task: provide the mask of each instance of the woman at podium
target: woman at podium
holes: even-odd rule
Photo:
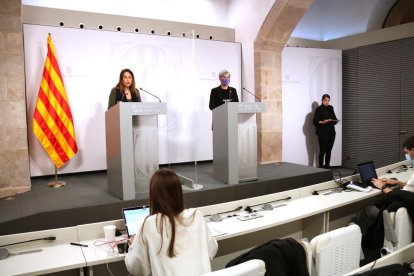
[[[135,80],[133,72],[129,69],[124,69],[120,72],[118,84],[111,90],[109,97],[108,105],[108,109],[115,105],[119,102],[141,102],[140,94],[136,86]]]
[[[239,102],[237,92],[235,88],[229,86],[230,80],[230,73],[226,70],[222,70],[219,74],[220,86],[216,87],[211,90],[209,106],[210,110],[212,110],[228,101],[235,102]]]

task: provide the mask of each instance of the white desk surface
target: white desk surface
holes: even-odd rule
[[[121,261],[125,258],[125,254],[119,254],[116,245],[113,243],[109,244],[105,244],[105,240],[103,231],[103,227],[111,224],[116,225],[117,229],[125,229],[124,220],[117,220],[115,221],[111,221],[98,223],[88,224],[78,226],[78,230],[79,242],[82,244],[87,244],[89,247],[82,247],[82,250],[87,266],[91,266],[108,263],[112,262]],[[126,236],[122,237],[116,237],[117,242],[118,241],[126,237]],[[95,245],[96,241],[97,243],[102,245]],[[111,245],[115,247],[112,249]]]
[[[369,192],[350,191],[348,192],[332,193],[324,196],[330,190],[321,192],[319,195],[310,195],[309,187],[299,189],[299,194],[308,196],[301,197],[296,195],[292,196],[292,200],[272,204],[277,205],[283,203],[288,205],[277,208],[270,211],[259,211],[264,216],[246,221],[240,221],[237,217],[225,218],[219,222],[208,222],[209,227],[215,230],[211,231],[222,234],[215,236],[216,240],[222,240],[250,233],[284,224],[322,213],[378,195],[382,192],[377,189],[373,189]],[[414,172],[414,169],[408,169],[406,172],[382,174],[379,178],[388,178],[395,177],[402,181],[407,181]],[[266,202],[263,198],[269,199],[269,195],[255,198],[256,202],[249,202],[249,204],[254,204]],[[323,186],[332,187],[338,186],[332,181],[323,183]],[[382,168],[379,174],[397,166],[396,164]],[[207,212],[215,209],[214,205],[206,207]],[[220,211],[223,211],[223,206],[228,204],[218,204]],[[227,207],[227,210],[233,210],[235,205]],[[236,205],[248,201],[246,200],[238,201]],[[239,214],[242,215],[247,214],[245,211]],[[351,177],[350,179],[357,180]],[[400,162],[401,164],[406,162]]]
[[[104,241],[103,226],[115,223],[118,229],[124,229],[123,220],[118,220],[58,229],[3,236],[0,236],[0,244],[4,244],[56,235],[56,241],[41,241],[7,247],[12,252],[42,248],[42,252],[13,256],[0,261],[0,270],[2,275],[36,275],[73,269],[124,260],[125,254],[119,254],[116,247],[113,251],[109,245],[95,246],[95,241]],[[338,186],[332,181],[279,193],[220,204],[201,207],[199,209],[206,215],[233,209],[239,206],[245,207],[280,199],[290,196],[291,200],[280,202],[273,202],[273,206],[284,203],[288,205],[268,211],[260,211],[263,217],[245,221],[241,221],[235,217],[224,219],[220,222],[208,222],[209,226],[227,234],[214,237],[218,240],[222,240],[273,227],[319,214],[378,195],[381,191],[374,189],[367,193],[358,191],[335,193],[327,195],[311,195],[313,191]],[[386,172],[406,162],[400,162],[376,170],[377,174],[387,178],[396,177],[402,181],[407,181],[414,172],[414,168],[404,172],[387,174]],[[69,242],[77,242],[88,245],[88,247],[71,246]],[[347,179],[358,180],[356,176],[352,176]],[[258,206],[253,209],[261,208]]]
[[[86,263],[82,253],[82,249],[78,246],[70,245],[70,242],[77,242],[77,232],[76,227],[65,228],[42,231],[21,234],[9,235],[0,237],[0,244],[4,244],[50,236],[56,236],[56,241],[39,241],[26,243],[7,247],[11,252],[28,251],[26,250],[43,249],[39,252],[12,256],[0,261],[0,275],[37,275],[50,273],[85,267]]]
[[[217,241],[238,236],[269,228],[305,218],[318,214],[371,197],[381,193],[379,190],[374,189],[367,193],[355,191],[337,193],[333,193],[328,195],[315,195],[306,197],[283,202],[286,206],[279,207],[269,211],[259,211],[264,216],[246,221],[241,221],[236,217],[226,218],[219,222],[208,222],[208,225],[216,229],[220,232],[227,233],[215,237]],[[246,213],[244,211],[241,216]]]

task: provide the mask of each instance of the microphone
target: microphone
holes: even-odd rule
[[[158,99],[159,101],[160,103],[161,101],[161,99],[157,96],[147,91],[142,88],[139,88],[140,90]]]
[[[243,87],[242,89],[244,90],[255,97],[258,101],[259,100],[260,103],[261,101],[261,99],[259,98],[254,94],[245,88]]]
[[[29,242],[37,241],[42,240],[56,240],[56,237],[54,236],[51,236],[47,237],[41,238],[29,240],[18,242],[2,245],[0,246],[2,247],[18,244]]]

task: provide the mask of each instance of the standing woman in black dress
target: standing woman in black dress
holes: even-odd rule
[[[225,101],[238,102],[239,102],[237,92],[235,88],[229,86],[230,80],[230,73],[226,70],[222,70],[219,74],[220,86],[216,87],[211,90],[209,106],[210,110],[212,110],[217,107],[225,103]]]
[[[318,138],[320,150],[319,155],[319,167],[330,168],[331,152],[334,144],[336,133],[335,126],[339,121],[336,116],[334,112],[334,108],[330,104],[330,97],[327,93],[322,96],[322,104],[317,107],[314,114],[313,123],[316,128],[316,134]]]

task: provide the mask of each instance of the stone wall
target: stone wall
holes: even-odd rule
[[[0,13],[0,198],[8,197],[16,194],[25,192],[31,189],[29,166],[26,113],[25,88],[24,62],[23,39],[21,13],[21,0],[0,0],[0,4],[1,8]]]

